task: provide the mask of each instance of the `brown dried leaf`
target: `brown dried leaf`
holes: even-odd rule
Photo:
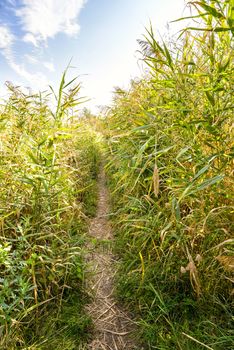
[[[219,261],[226,271],[234,271],[234,256],[217,256],[216,259],[217,260]]]
[[[199,254],[197,254],[195,260],[196,261],[199,263],[202,261],[202,256]]]

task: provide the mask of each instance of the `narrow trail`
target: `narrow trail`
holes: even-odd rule
[[[111,250],[111,242],[113,239],[111,228],[107,218],[109,211],[109,199],[104,169],[101,165],[98,181],[98,205],[96,217],[91,221],[89,234],[90,236],[90,242],[88,245],[88,254],[87,258],[89,266],[89,274],[87,290],[91,292],[92,302],[88,305],[87,310],[93,321],[94,325],[94,330],[93,339],[88,345],[88,349],[93,350],[127,350],[140,349],[134,343],[134,331],[136,331],[136,327],[134,323],[121,308],[118,304],[114,296],[114,292],[113,279],[116,272],[114,267],[115,263],[113,254]]]

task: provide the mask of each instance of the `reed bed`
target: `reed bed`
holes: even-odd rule
[[[79,97],[80,85],[72,81],[67,83],[65,71],[57,96],[52,89],[56,102],[56,108],[52,110],[48,107],[52,92],[32,95],[24,94],[20,88],[8,83],[10,98],[6,101],[1,101],[0,128],[0,179],[1,185],[0,210],[0,349],[73,349],[78,347],[90,322],[82,309],[84,297],[83,288],[84,271],[83,256],[83,244],[87,223],[86,217],[92,214],[94,209],[95,187],[99,150],[96,135],[76,116],[75,109],[82,101]]]
[[[129,90],[116,89],[112,107],[108,111],[104,122],[106,137],[109,147],[107,168],[109,173],[114,213],[113,222],[116,232],[117,245],[116,249],[121,258],[118,279],[118,294],[139,317],[143,337],[149,349],[172,350],[210,349],[217,350],[233,348],[234,341],[232,323],[233,277],[233,177],[233,98],[234,80],[233,49],[234,15],[232,1],[203,1],[190,1],[193,11],[192,24],[183,30],[178,38],[165,41],[156,37],[151,26],[139,42],[147,73],[140,79],[132,81]]]

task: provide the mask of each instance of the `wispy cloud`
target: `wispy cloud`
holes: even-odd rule
[[[54,64],[51,62],[43,62],[43,64],[42,62],[43,66],[51,72],[54,72],[55,70]]]
[[[23,0],[22,2],[23,6],[16,10],[16,14],[20,19],[22,27],[25,32],[24,41],[31,42],[34,46],[38,46],[42,42],[46,43],[48,38],[54,38],[57,34],[61,32],[71,36],[78,34],[80,27],[78,23],[78,16],[86,1],[87,0]]]
[[[8,27],[4,25],[5,26],[0,26],[0,47],[2,55],[4,56],[10,68],[12,68],[19,76],[27,81],[30,85],[35,87],[35,89],[39,89],[43,88],[43,89],[48,85],[48,81],[46,76],[40,72],[30,73],[24,66],[24,65],[17,62],[14,56],[13,47],[13,45],[16,39],[17,38],[13,35]]]
[[[12,34],[7,26],[0,26],[0,49],[4,50],[8,50],[12,45],[15,39],[14,35]]]
[[[39,64],[43,66],[48,70],[51,72],[53,72],[55,71],[55,67],[53,62],[51,61],[42,61],[38,59],[38,58],[34,56],[36,55],[29,54],[25,54],[24,57],[29,64],[35,65]]]
[[[17,25],[20,25],[20,36],[12,33],[10,29],[15,27],[11,23],[7,26],[6,18],[2,17],[0,24],[0,55],[4,56],[8,65],[22,80],[23,84],[27,84],[35,89],[45,89],[48,85],[48,74],[42,73],[45,69],[51,73],[55,72],[55,67],[52,58],[46,57],[45,51],[45,47],[49,38],[53,38],[59,33],[63,33],[69,36],[75,36],[79,33],[80,27],[78,21],[78,17],[81,10],[88,0],[20,0],[5,0],[11,12],[18,18]],[[23,44],[22,41],[33,45],[36,49],[30,51],[30,46]],[[21,46],[17,45],[21,40]]]
[[[46,89],[48,85],[48,81],[47,77],[43,73],[39,72],[32,73],[27,70],[23,64],[19,64],[17,63],[12,55],[8,55],[7,60],[10,67],[21,77],[26,80],[33,89],[36,90]]]
[[[30,54],[25,54],[24,57],[29,64],[38,64],[39,61],[34,55]]]
[[[36,38],[32,33],[28,33],[24,35],[23,40],[23,41],[27,43],[31,43],[36,47],[40,46],[39,45],[39,43]]]

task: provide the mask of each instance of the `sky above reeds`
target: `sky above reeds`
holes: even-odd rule
[[[91,98],[87,105],[92,109],[96,106],[110,103],[112,90],[115,86],[126,88],[130,79],[141,75],[142,68],[137,51],[139,47],[137,40],[142,38],[151,20],[154,30],[164,38],[170,34],[177,35],[179,28],[178,24],[170,24],[168,29],[169,22],[183,16],[186,1],[182,0],[39,0],[0,0],[0,95],[5,93],[4,83],[9,80],[14,84],[30,88],[32,91],[45,90],[51,84],[56,90],[63,71],[71,60],[70,78],[78,75],[83,87],[82,95]]]

